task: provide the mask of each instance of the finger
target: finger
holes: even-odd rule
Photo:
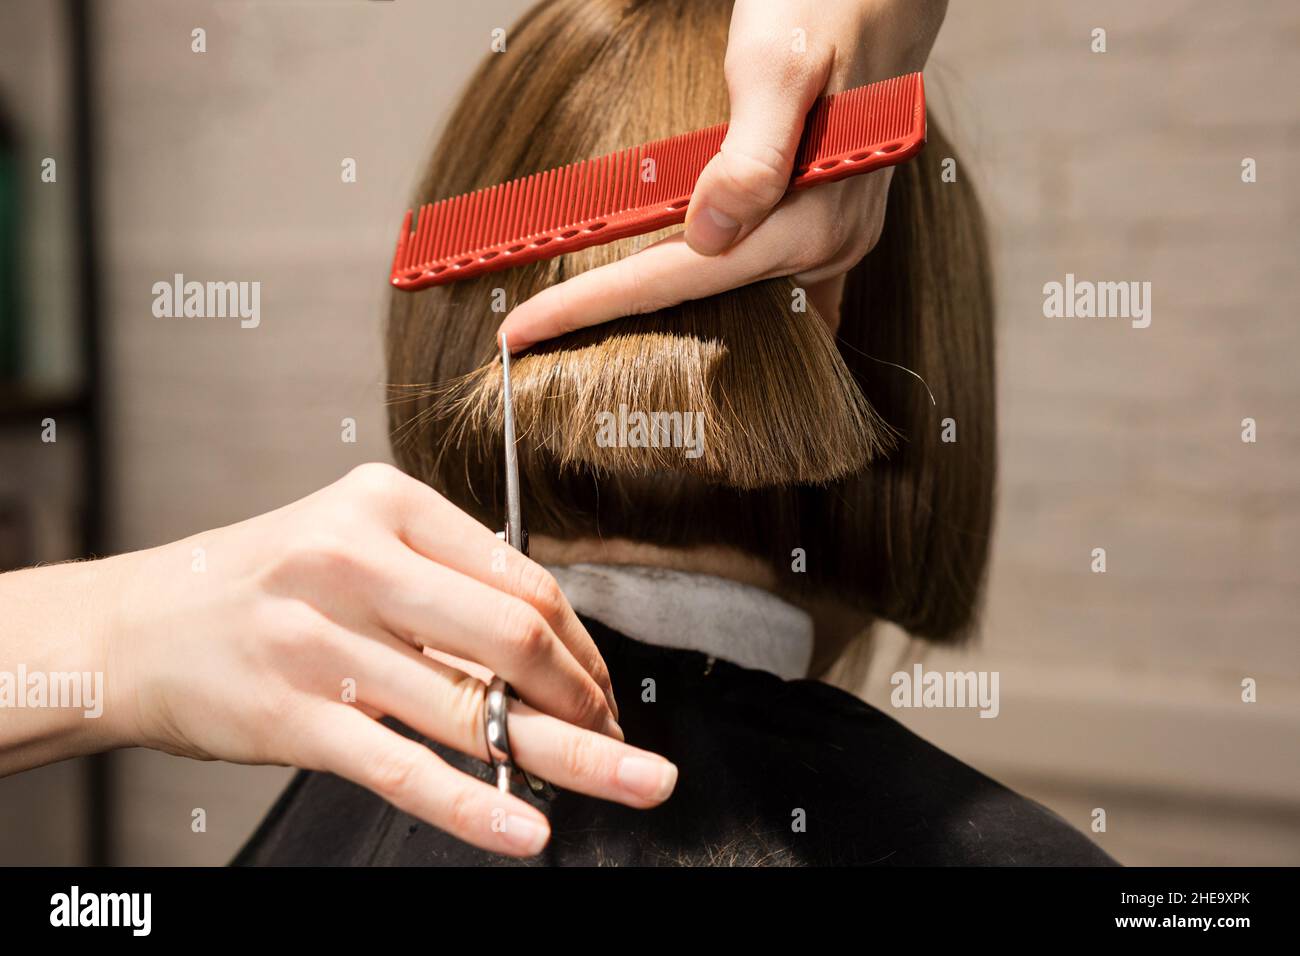
[[[383,628],[416,646],[433,648],[482,664],[508,681],[522,697],[557,717],[622,739],[604,691],[563,644],[542,614],[529,604],[403,548],[383,560],[384,585],[373,589],[373,608]]]
[[[511,703],[509,730],[513,755],[520,766],[561,787],[642,809],[655,806],[665,801],[674,790],[678,776],[677,766],[660,756],[573,726],[541,713],[521,702]]]
[[[374,477],[376,494],[399,537],[408,547],[423,557],[453,569],[474,580],[526,602],[541,614],[563,645],[600,687],[616,720],[618,711],[608,670],[592,638],[548,571],[497,538],[493,533],[427,485],[392,468],[369,471]]]
[[[537,855],[549,840],[550,830],[546,817],[523,801],[453,769],[423,745],[394,732],[350,707],[330,704],[314,724],[312,768],[329,771],[366,787],[399,809],[484,850],[522,857]]]
[[[658,804],[672,794],[678,769],[662,757],[548,716],[520,701],[509,702],[508,736],[517,764],[561,787],[641,809]],[[423,656],[394,640],[392,648],[371,643],[359,644],[353,662],[356,672],[358,700],[399,720],[432,739],[481,760],[487,759],[483,721],[484,682]]]
[[[498,333],[507,335],[512,351],[523,349],[547,339],[624,316],[649,313],[693,299],[702,298],[744,285],[763,277],[766,259],[757,248],[743,244],[716,258],[694,252],[679,232],[624,259],[584,272],[557,285],[548,287],[515,308],[504,321]]]
[[[793,43],[789,16],[780,3],[737,4],[731,24],[725,67],[730,99],[729,127],[718,154],[707,164],[696,183],[686,217],[686,241],[697,252],[710,257],[725,251],[751,231],[779,202],[788,188],[806,115],[829,78],[831,59],[828,52]]]

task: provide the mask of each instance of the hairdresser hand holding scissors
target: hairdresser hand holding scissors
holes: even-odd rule
[[[705,168],[692,195],[685,230],[619,262],[588,271],[543,291],[515,308],[501,327],[515,350],[564,333],[631,314],[641,314],[777,276],[795,275],[822,315],[836,327],[843,275],[865,256],[880,238],[891,167],[785,197],[806,113],[819,95],[922,69],[946,11],[946,0],[735,0],[724,69],[731,100],[730,126],[720,152]]]
[[[287,765],[333,772],[369,788],[400,808],[481,848],[518,856],[535,855],[550,837],[546,818],[526,802],[453,769],[427,748],[371,718],[388,714],[444,745],[486,760],[483,677],[489,670],[507,680],[530,705],[515,701],[510,708],[510,741],[516,763],[561,787],[640,808],[660,804],[674,788],[677,768],[662,758],[623,744],[609,678],[597,648],[549,574],[422,483],[387,465],[362,465],[331,486],[274,512],[147,551],[0,575],[0,672],[103,674],[102,718],[86,719],[81,709],[7,706],[0,714],[0,775],[115,747],[143,746],[200,759]]]

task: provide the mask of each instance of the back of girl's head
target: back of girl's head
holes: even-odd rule
[[[782,278],[563,336],[517,356],[511,370],[529,532],[564,539],[625,539],[672,547],[728,545],[767,563],[793,598],[834,597],[870,616],[891,619],[920,636],[950,640],[967,632],[982,588],[992,510],[995,450],[992,309],[982,218],[968,184],[940,180],[940,161],[954,152],[932,122],[926,151],[895,170],[882,234],[875,250],[847,276],[838,341],[811,307],[798,312],[795,281]],[[507,53],[488,55],[453,112],[414,200],[420,204],[726,120],[727,92],[722,70],[731,4],[708,0],[543,0],[509,31]],[[499,524],[503,510],[501,371],[496,361],[497,302],[512,307],[548,285],[633,252],[667,233],[658,233],[415,293],[393,293],[387,339],[389,376],[397,395],[389,413],[398,463],[489,525]],[[614,442],[633,412],[667,413],[679,438],[683,419],[697,430],[690,441]]]

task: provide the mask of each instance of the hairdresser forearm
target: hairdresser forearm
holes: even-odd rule
[[[124,687],[115,685],[124,674],[114,670],[109,659],[109,632],[124,559],[115,558],[102,561],[71,563],[0,574],[0,608],[5,609],[0,625],[0,776],[56,761],[135,743],[123,729],[119,705]]]

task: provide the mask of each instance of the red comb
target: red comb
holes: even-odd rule
[[[413,211],[407,211],[399,235],[390,280],[397,289],[411,291],[572,252],[585,247],[660,229],[683,221],[695,183],[707,162],[718,152],[728,125],[719,124],[421,206],[416,227],[412,230]],[[925,143],[925,108],[922,75],[916,72],[819,98],[808,115],[789,190],[805,188],[899,163],[918,153]]]

